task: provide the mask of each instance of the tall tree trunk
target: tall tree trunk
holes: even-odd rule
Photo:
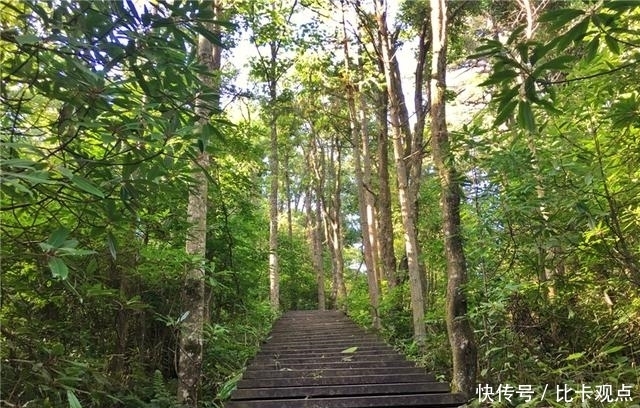
[[[189,190],[187,213],[188,230],[186,240],[186,251],[194,261],[187,271],[182,291],[182,303],[185,318],[180,327],[178,375],[178,388],[177,395],[179,402],[185,406],[194,407],[198,406],[198,397],[201,375],[203,355],[203,329],[206,312],[204,289],[207,218],[208,173],[210,166],[210,162],[205,140],[194,164],[194,181]],[[203,36],[198,37],[198,59],[212,73],[218,73],[221,65],[221,48],[213,44]],[[207,126],[212,112],[205,101],[196,100],[196,112],[200,126]],[[214,89],[219,87],[219,82],[215,83],[209,75],[202,75],[201,80],[206,86]],[[222,11],[220,1],[214,1],[211,5],[214,12],[214,20],[219,19]],[[219,32],[219,27],[211,25],[207,29]],[[220,105],[218,100],[214,105]]]
[[[396,271],[396,261],[394,245],[394,235],[392,217],[391,192],[390,186],[389,163],[388,124],[387,118],[388,110],[388,96],[386,91],[379,92],[379,98],[376,115],[379,128],[377,149],[378,157],[378,174],[379,190],[377,204],[379,244],[380,257],[384,275],[388,282],[389,287],[395,287],[398,282]]]
[[[539,163],[539,157],[536,143],[537,135],[525,129],[527,140],[527,144],[532,157],[531,164],[531,169],[536,182],[536,195],[539,202],[538,213],[538,220],[542,225],[544,230],[548,229],[549,218],[547,209],[544,203],[546,199],[546,191],[542,174]],[[557,245],[547,249],[547,244],[542,236],[539,240],[538,245],[538,279],[543,287],[543,295],[550,299],[555,298],[555,287],[554,283],[555,279],[556,271],[550,267],[548,260],[552,260],[555,256],[555,252],[561,252],[561,250]],[[519,0],[517,1],[526,17],[525,37],[527,41],[531,40],[537,27],[538,10],[530,0]],[[523,98],[526,98],[524,86],[525,78],[523,73],[521,81],[521,88],[520,92]]]
[[[460,202],[460,185],[450,146],[445,112],[447,19],[446,0],[431,0],[432,47],[431,88],[431,138],[433,159],[439,175],[442,196],[443,226],[448,277],[446,297],[446,320],[449,340],[453,358],[453,388],[470,396],[474,393],[477,371],[477,349],[472,328],[467,315],[467,299],[463,287],[466,282],[466,264],[461,235]]]
[[[270,228],[269,229],[269,271],[270,293],[270,303],[273,310],[279,310],[280,305],[279,282],[278,232],[278,196],[279,174],[278,149],[277,113],[275,105],[277,102],[277,79],[275,71],[277,62],[277,52],[278,48],[274,40],[270,43],[271,59],[271,71],[269,81],[269,95],[272,116],[270,122],[270,153],[269,160],[270,174],[269,211]]]
[[[310,135],[308,157],[307,163],[309,172],[312,176],[312,185],[307,194],[309,198],[307,209],[308,216],[312,223],[310,235],[313,267],[316,275],[318,306],[319,310],[326,310],[325,282],[322,244],[323,242],[323,236],[326,236],[326,228],[323,233],[323,210],[324,170],[324,157],[317,143],[313,122],[308,123],[311,130]],[[313,196],[315,196],[315,208],[311,208],[311,201]]]
[[[346,310],[346,286],[344,280],[343,246],[340,191],[341,187],[341,149],[337,138],[331,141],[328,154],[322,145],[312,121],[309,124],[313,140],[311,148],[312,159],[311,163],[315,180],[315,189],[317,204],[316,211],[321,211],[318,215],[318,222],[322,221],[322,226],[330,254],[332,269],[331,299],[335,308]],[[330,185],[328,194],[331,198],[327,200],[325,192],[326,185]],[[328,161],[325,157],[329,154]]]
[[[353,150],[354,167],[358,200],[359,218],[361,233],[364,259],[366,268],[372,325],[376,330],[381,328],[379,313],[379,291],[378,280],[376,271],[377,267],[374,254],[375,250],[372,241],[370,224],[371,218],[368,213],[368,194],[364,180],[362,149],[363,142],[368,143],[363,140],[368,136],[364,130],[365,124],[359,123],[358,111],[356,107],[356,85],[352,81],[356,74],[352,72],[350,60],[349,39],[347,33],[344,6],[342,1],[342,21],[345,76],[345,86],[347,90],[347,104],[348,108],[351,139]],[[370,180],[370,169],[368,176]]]
[[[324,271],[322,249],[322,231],[320,222],[321,216],[321,202],[319,199],[313,200],[313,187],[310,186],[305,197],[305,207],[307,219],[307,231],[311,256],[312,265],[316,278],[317,292],[318,310],[325,310],[326,306],[324,282]]]
[[[424,347],[426,340],[426,331],[424,319],[424,298],[422,273],[419,262],[419,250],[417,236],[416,222],[409,178],[409,171],[406,160],[405,136],[410,133],[408,120],[403,113],[406,109],[397,71],[397,61],[392,54],[386,18],[386,0],[379,0],[376,4],[377,8],[376,17],[382,40],[380,46],[385,72],[387,91],[389,96],[391,124],[393,131],[393,146],[398,186],[398,193],[404,231],[405,250],[407,258],[414,332],[414,339],[420,348]]]
[[[337,137],[333,143],[331,148],[330,159],[327,165],[327,177],[332,183],[332,189],[329,194],[331,197],[324,205],[325,210],[324,217],[327,228],[327,234],[332,256],[332,266],[333,282],[332,293],[335,300],[335,306],[337,309],[346,310],[346,299],[347,295],[344,277],[344,261],[343,250],[344,246],[342,233],[341,200],[341,149]]]
[[[284,172],[285,203],[286,207],[287,217],[287,232],[290,244],[293,239],[293,226],[292,203],[293,199],[292,195],[291,186],[291,181],[289,169],[289,154],[285,153],[283,162]]]

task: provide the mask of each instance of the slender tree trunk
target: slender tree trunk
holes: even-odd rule
[[[383,273],[387,280],[389,287],[395,287],[398,281],[396,274],[396,261],[394,245],[394,235],[392,217],[391,195],[389,169],[389,163],[388,124],[387,118],[388,108],[388,96],[386,91],[379,93],[379,101],[376,114],[379,127],[377,153],[378,151],[378,173],[379,191],[377,204],[379,243],[380,258],[382,263]]]
[[[408,266],[414,333],[414,339],[420,348],[424,347],[426,340],[426,331],[424,319],[424,296],[419,258],[419,250],[417,237],[416,222],[409,181],[409,171],[405,156],[406,152],[403,140],[405,135],[410,134],[408,127],[408,121],[405,121],[403,112],[406,108],[401,90],[398,86],[400,79],[394,66],[395,56],[392,57],[386,18],[386,4],[385,0],[376,3],[378,9],[376,15],[382,41],[380,45],[385,71],[386,84],[391,108],[390,114],[393,133],[393,144],[398,186],[398,193],[404,231],[405,248]]]
[[[325,177],[323,171],[324,167],[324,156],[319,148],[313,123],[312,121],[309,125],[311,129],[310,136],[308,158],[309,173],[312,174],[312,186],[308,193],[309,201],[314,194],[315,196],[315,209],[312,209],[310,200],[307,210],[310,219],[313,223],[310,237],[312,244],[312,260],[314,269],[316,274],[318,305],[319,310],[326,310],[325,281],[323,255],[323,237],[326,236],[326,227],[323,232],[323,225],[327,225],[323,220],[323,205],[324,201],[323,194]]]
[[[446,320],[449,340],[453,358],[453,388],[470,396],[474,394],[477,372],[477,349],[472,328],[467,315],[467,301],[463,286],[466,282],[466,262],[462,242],[460,212],[460,188],[458,176],[450,148],[445,108],[446,72],[446,29],[447,21],[445,0],[431,0],[431,17],[433,46],[431,76],[431,138],[433,159],[439,175],[442,194],[443,227],[448,276],[446,299]]]
[[[325,310],[326,306],[324,282],[324,272],[322,250],[322,231],[320,223],[321,215],[320,199],[313,200],[313,189],[310,185],[305,198],[305,207],[307,218],[307,231],[311,256],[312,266],[315,273],[317,289],[318,310]]]
[[[549,218],[547,209],[544,203],[546,195],[543,178],[539,164],[539,157],[536,144],[536,136],[527,130],[525,130],[527,137],[527,144],[532,157],[531,165],[533,174],[536,181],[536,195],[539,202],[538,214],[539,222],[543,225],[543,229],[547,230]],[[539,282],[545,286],[542,293],[549,299],[555,298],[555,286],[554,284],[556,271],[549,266],[548,260],[553,259],[555,253],[561,249],[557,246],[551,248],[547,248],[543,238],[540,238],[538,244],[538,276]],[[519,0],[517,1],[526,17],[525,37],[527,41],[531,40],[537,27],[537,10],[530,0]],[[522,84],[520,92],[523,97],[526,97],[524,86],[524,75],[521,81]]]
[[[341,203],[341,150],[338,140],[335,140],[333,144],[329,162],[327,166],[328,174],[328,178],[333,184],[329,202],[331,203],[325,211],[324,217],[327,223],[328,229],[328,234],[332,257],[333,286],[332,290],[335,300],[335,307],[342,310],[346,310],[346,299],[347,295],[344,277],[344,263],[343,250],[344,246],[342,232]]]
[[[189,225],[186,240],[186,252],[193,260],[187,271],[182,292],[182,304],[185,318],[180,327],[178,378],[178,400],[182,405],[195,408],[198,404],[198,395],[201,377],[203,354],[203,329],[206,312],[204,283],[205,271],[204,266],[206,251],[207,210],[208,180],[206,173],[210,167],[210,160],[205,141],[202,142],[204,148],[199,152],[194,165],[194,183],[190,186],[187,211],[187,221]],[[198,37],[198,60],[213,73],[218,73],[221,65],[221,50],[219,46],[215,46],[203,36]],[[212,112],[204,101],[198,100],[196,104],[196,113],[201,126],[207,126]],[[210,76],[204,75],[200,78],[206,86],[212,88],[219,87],[219,83],[214,83]],[[219,18],[222,10],[219,0],[212,3],[215,19]],[[216,26],[209,26],[210,31],[219,30]]]
[[[360,132],[362,143],[362,184],[366,216],[366,222],[373,266],[375,274],[376,285],[379,298],[381,295],[381,283],[383,279],[382,265],[380,259],[380,242],[375,205],[375,197],[373,189],[372,176],[372,159],[367,120],[366,103],[364,96],[360,91],[359,118],[361,128]]]
[[[284,175],[285,201],[287,216],[287,232],[290,244],[293,239],[293,224],[292,205],[293,199],[291,189],[291,182],[289,168],[289,154],[287,153],[283,157]]]
[[[272,114],[270,122],[270,153],[269,160],[270,174],[269,211],[270,228],[269,229],[269,271],[270,293],[270,303],[273,310],[279,310],[280,305],[279,282],[278,231],[278,193],[279,177],[278,146],[277,113],[275,106],[277,99],[277,80],[275,72],[275,68],[277,63],[277,46],[274,40],[270,45],[271,57],[269,85],[269,95]]]
[[[371,234],[370,219],[368,212],[368,194],[364,181],[362,144],[367,133],[361,133],[366,124],[360,124],[356,104],[356,86],[353,82],[353,78],[356,74],[351,70],[349,43],[344,12],[344,3],[342,3],[342,20],[345,78],[347,93],[347,104],[349,112],[350,131],[353,150],[354,167],[358,198],[359,220],[361,232],[364,259],[366,268],[372,325],[376,330],[381,328],[379,313],[379,290],[376,270],[377,266],[375,260]]]

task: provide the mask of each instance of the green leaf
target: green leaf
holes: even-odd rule
[[[615,353],[626,348],[626,346],[615,346],[601,352],[600,355],[607,355]]]
[[[520,127],[529,131],[530,132],[535,132],[536,128],[535,124],[535,120],[531,106],[531,103],[528,101],[518,101],[518,123]]]
[[[511,69],[506,69],[499,71],[495,72],[486,80],[479,84],[481,86],[485,86],[502,83],[502,82],[506,82],[518,76],[518,74],[515,70]]]
[[[48,173],[39,171],[38,172],[34,172],[30,174],[17,173],[7,172],[3,172],[4,176],[10,175],[15,177],[21,179],[31,182],[35,185],[40,184],[58,184],[58,182],[54,180],[50,180]]]
[[[152,93],[150,88],[149,87],[148,83],[144,77],[144,76],[140,70],[135,66],[135,62],[131,62],[131,69],[141,88],[146,95],[152,96]]]
[[[357,346],[354,346],[341,351],[341,353],[347,354],[351,354],[356,352],[358,348]]]
[[[637,1],[618,0],[616,1],[610,1],[604,2],[603,7],[612,10],[620,12],[628,10],[632,10],[636,9],[638,5]]]
[[[562,110],[557,108],[550,100],[544,99],[539,99],[536,104],[538,104],[548,111],[555,114],[562,114],[563,112]]]
[[[573,27],[566,33],[560,36],[556,46],[558,50],[563,51],[568,47],[571,42],[577,41],[584,37],[588,28],[590,20],[589,18],[585,18]]]
[[[528,100],[532,102],[538,102],[539,98],[536,92],[535,82],[535,78],[531,76],[526,79],[524,83],[524,87],[525,95]]]
[[[577,360],[583,357],[585,353],[583,352],[576,352],[578,353],[573,353],[566,358],[565,361],[572,361]]]
[[[532,75],[533,77],[538,78],[544,71],[549,70],[562,70],[568,67],[568,64],[574,62],[576,58],[571,55],[563,55],[559,57],[554,58],[538,66],[534,71]]]
[[[116,260],[117,256],[117,242],[115,236],[114,236],[111,231],[107,232],[107,245],[111,256],[113,260]]]
[[[71,180],[72,184],[73,184],[80,189],[86,192],[101,198],[105,198],[105,194],[96,186],[88,180],[79,176],[75,175]]]
[[[67,238],[69,232],[65,227],[61,227],[51,233],[50,237],[46,241],[50,246],[54,248],[58,248],[62,247]]]
[[[511,44],[515,42],[520,34],[525,30],[526,26],[527,25],[522,24],[521,25],[514,29],[511,34],[507,40],[506,44]]]
[[[560,9],[552,10],[547,12],[540,16],[538,20],[540,22],[550,22],[550,29],[557,29],[566,24],[570,21],[586,13],[583,10],[566,8],[562,8]]]
[[[15,37],[16,42],[20,45],[31,45],[36,44],[40,41],[39,37],[32,33],[29,33],[21,35]]]
[[[494,127],[496,127],[507,121],[507,120],[513,113],[518,103],[517,100],[511,100],[506,103],[503,109],[499,110],[495,119],[494,123]]]
[[[82,249],[70,248],[65,247],[63,248],[59,248],[56,252],[57,254],[62,255],[79,256],[83,256],[92,255],[96,253],[95,251],[91,250]]]
[[[524,43],[520,43],[516,45],[516,50],[517,50],[520,57],[520,61],[525,64],[530,62],[529,61],[529,44],[525,42]]]
[[[610,51],[617,55],[621,54],[620,53],[620,49],[619,44],[617,40],[611,36],[607,34],[606,36],[605,34],[605,42]]]
[[[64,261],[60,258],[56,257],[51,257],[48,262],[48,265],[51,271],[54,278],[59,278],[63,280],[67,279],[69,272],[68,268]]]
[[[82,408],[82,406],[79,401],[74,392],[73,391],[68,389],[67,392],[67,397],[69,405],[69,408]]]
[[[33,168],[36,163],[35,161],[24,159],[19,159],[15,158],[17,159],[0,160],[0,165],[9,167],[13,167],[29,169]]]
[[[599,41],[600,37],[599,36],[595,36],[587,45],[585,48],[585,58],[586,62],[590,62],[593,61],[597,54],[597,52],[599,48]]]
[[[503,49],[503,45],[498,41],[492,40],[488,39],[490,40],[485,40],[485,43],[479,46],[475,49],[475,53],[467,57],[470,59],[476,59],[487,56],[495,54],[499,52]]]
[[[196,24],[193,28],[196,32],[204,37],[212,44],[218,46],[223,46],[220,35],[208,29],[204,26],[200,24]]]

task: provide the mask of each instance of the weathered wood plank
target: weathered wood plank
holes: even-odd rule
[[[465,403],[464,395],[450,393],[448,384],[436,382],[435,377],[409,361],[391,347],[382,342],[375,334],[361,329],[340,312],[332,311],[321,312],[307,311],[303,312],[289,312],[276,322],[269,338],[264,342],[261,350],[251,361],[230,400],[225,404],[225,408],[291,408],[440,407],[457,407]]]
[[[424,376],[426,373],[423,368],[415,367],[407,368],[393,367],[385,368],[368,368],[319,368],[298,370],[283,368],[279,370],[257,370],[253,369],[246,372],[243,378],[248,379],[271,378],[294,378],[298,377],[303,378],[333,377],[356,376],[367,375],[373,372],[380,375],[393,375],[402,372],[406,374],[417,374]]]
[[[364,396],[427,393],[448,393],[449,387],[446,383],[434,382],[425,382],[423,383],[403,383],[381,384],[365,384],[343,385],[327,386],[321,387],[317,386],[297,387],[283,387],[275,389],[267,388],[258,388],[238,389],[233,396],[234,400],[251,399],[281,399],[341,396]]]
[[[227,408],[345,408],[392,407],[397,408],[420,407],[454,407],[462,405],[466,402],[463,394],[445,393],[437,394],[422,394],[400,395],[382,396],[378,395],[374,396],[357,396],[329,398],[288,399],[270,400],[237,400],[230,401],[224,406]]]
[[[305,386],[324,385],[373,384],[381,384],[397,382],[422,382],[425,378],[423,374],[413,374],[398,373],[390,375],[376,374],[361,375],[357,377],[350,376],[334,377],[320,377],[274,378],[248,379],[241,379],[238,383],[237,388],[265,388]]]

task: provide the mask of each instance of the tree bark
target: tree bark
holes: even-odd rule
[[[316,175],[319,168],[317,161],[317,149],[312,131],[307,158],[308,172],[313,175],[312,179],[305,198],[305,206],[307,217],[308,239],[309,237],[312,264],[316,279],[317,290],[318,310],[326,310],[326,305],[324,267],[322,246],[323,238],[322,223],[322,201],[320,195],[321,189],[321,178]]]
[[[332,189],[330,193],[331,199],[326,200],[324,207],[325,209],[324,218],[327,228],[327,234],[332,257],[332,269],[333,281],[332,294],[335,301],[335,308],[343,310],[346,310],[346,299],[347,295],[344,277],[344,261],[343,250],[344,246],[342,232],[341,203],[341,149],[337,139],[332,142],[329,164],[327,163],[328,178],[332,183]]]
[[[378,178],[379,188],[377,205],[379,244],[380,257],[384,276],[386,277],[389,287],[395,287],[398,282],[396,271],[396,259],[394,245],[394,234],[392,218],[391,191],[389,182],[390,178],[389,171],[389,158],[388,125],[387,117],[388,109],[388,96],[386,91],[379,92],[379,99],[376,114],[379,128],[377,152],[378,154]]]
[[[270,303],[273,310],[278,311],[280,306],[279,282],[278,231],[278,196],[279,174],[278,149],[277,112],[275,106],[277,99],[277,79],[275,71],[277,60],[277,47],[275,40],[270,43],[271,59],[269,82],[269,95],[272,114],[270,122],[270,153],[269,157],[270,179],[269,204],[269,272],[270,294]]]
[[[196,407],[198,403],[198,396],[201,379],[203,352],[203,329],[206,312],[204,291],[207,216],[208,179],[206,173],[210,167],[210,160],[205,140],[194,164],[194,183],[190,186],[187,211],[187,221],[189,225],[186,240],[186,252],[193,260],[187,271],[182,291],[183,319],[180,328],[178,371],[178,387],[177,396],[180,403],[189,407]],[[198,56],[200,63],[207,67],[211,73],[218,73],[221,65],[221,48],[213,44],[203,36],[198,37]],[[206,102],[200,99],[196,103],[196,113],[201,127],[207,126],[212,113]],[[202,75],[201,80],[208,88],[219,88],[219,82],[215,84],[210,75]],[[222,10],[219,0],[212,3],[215,19],[220,17]],[[207,29],[219,32],[219,27],[211,25]],[[214,105],[219,105],[219,101],[215,101]]]
[[[344,12],[344,2],[342,11],[343,15],[342,19],[345,85],[347,92],[347,101],[351,139],[353,150],[353,156],[358,202],[359,217],[364,259],[366,268],[372,325],[375,329],[380,329],[381,325],[379,313],[379,301],[380,297],[374,252],[371,221],[369,193],[366,189],[363,166],[363,146],[368,144],[366,129],[366,123],[360,123],[358,119],[365,120],[364,116],[359,118],[356,106],[356,86],[352,81],[356,74],[351,70],[349,43]],[[367,175],[370,184],[370,168]]]
[[[477,371],[477,349],[472,328],[467,315],[467,299],[462,286],[466,283],[467,271],[461,233],[460,204],[460,189],[459,180],[450,146],[445,112],[447,19],[446,17],[446,0],[431,0],[432,47],[431,88],[431,130],[432,156],[439,175],[441,190],[441,202],[443,214],[443,227],[448,277],[446,297],[446,320],[449,340],[453,358],[453,389],[465,393],[469,396],[474,394]]]
[[[419,252],[414,207],[412,201],[408,167],[406,160],[406,150],[403,141],[405,135],[410,134],[408,119],[403,112],[406,108],[398,76],[397,61],[392,55],[386,17],[386,0],[380,0],[375,3],[377,4],[376,17],[382,40],[380,46],[385,74],[387,91],[389,96],[391,125],[393,130],[393,146],[398,186],[398,193],[404,231],[404,237],[408,268],[415,342],[420,348],[424,347],[426,340],[426,331],[424,319],[424,296],[419,258]]]

